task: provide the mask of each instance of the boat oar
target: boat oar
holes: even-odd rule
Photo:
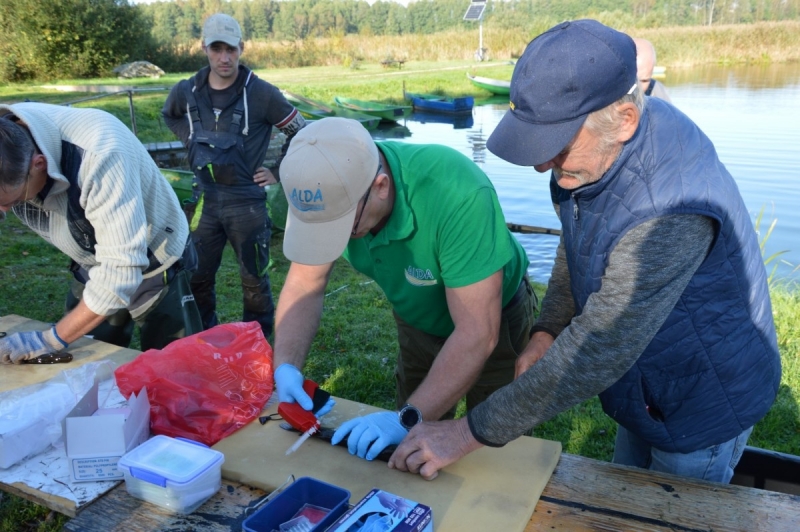
[[[561,230],[543,227],[510,223],[506,224],[510,231],[523,234],[545,234],[559,236],[561,235]]]

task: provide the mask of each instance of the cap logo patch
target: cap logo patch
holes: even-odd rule
[[[509,104],[509,106],[512,111],[516,109],[515,105],[513,101],[510,101]]]
[[[299,189],[293,188],[290,196],[290,200],[294,207],[301,212],[325,210],[325,206],[323,196],[321,191],[318,187],[315,191],[308,189]]]

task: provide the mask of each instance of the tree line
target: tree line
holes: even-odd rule
[[[132,5],[126,0],[0,0],[0,81],[17,81],[29,79],[77,78],[107,75],[115,66],[128,61],[147,59],[168,70],[193,71],[204,59],[189,47],[199,41],[204,19],[214,12],[225,12],[235,17],[242,25],[245,40],[276,40],[293,42],[319,37],[333,37],[351,34],[366,35],[430,34],[448,30],[475,29],[475,22],[463,21],[470,0],[416,0],[406,6],[390,1],[378,1],[370,4],[362,0],[178,0]],[[525,28],[548,19],[554,23],[562,20],[613,14],[620,27],[643,28],[670,26],[732,24],[800,18],[800,0],[487,0],[482,24],[502,29]]]

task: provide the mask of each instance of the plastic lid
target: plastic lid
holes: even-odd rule
[[[121,468],[127,468],[133,476],[155,483],[151,479],[142,477],[141,472],[146,472],[148,477],[162,477],[171,482],[180,484],[189,482],[210,468],[224,461],[224,455],[220,452],[209,448],[204,445],[186,440],[176,439],[161,435],[157,435],[143,443],[122,457],[117,465]]]

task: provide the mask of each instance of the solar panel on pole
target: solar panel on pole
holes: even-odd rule
[[[471,2],[471,3],[462,20],[469,21],[473,21],[480,20],[484,11],[486,6],[486,2],[480,1],[482,2]]]

